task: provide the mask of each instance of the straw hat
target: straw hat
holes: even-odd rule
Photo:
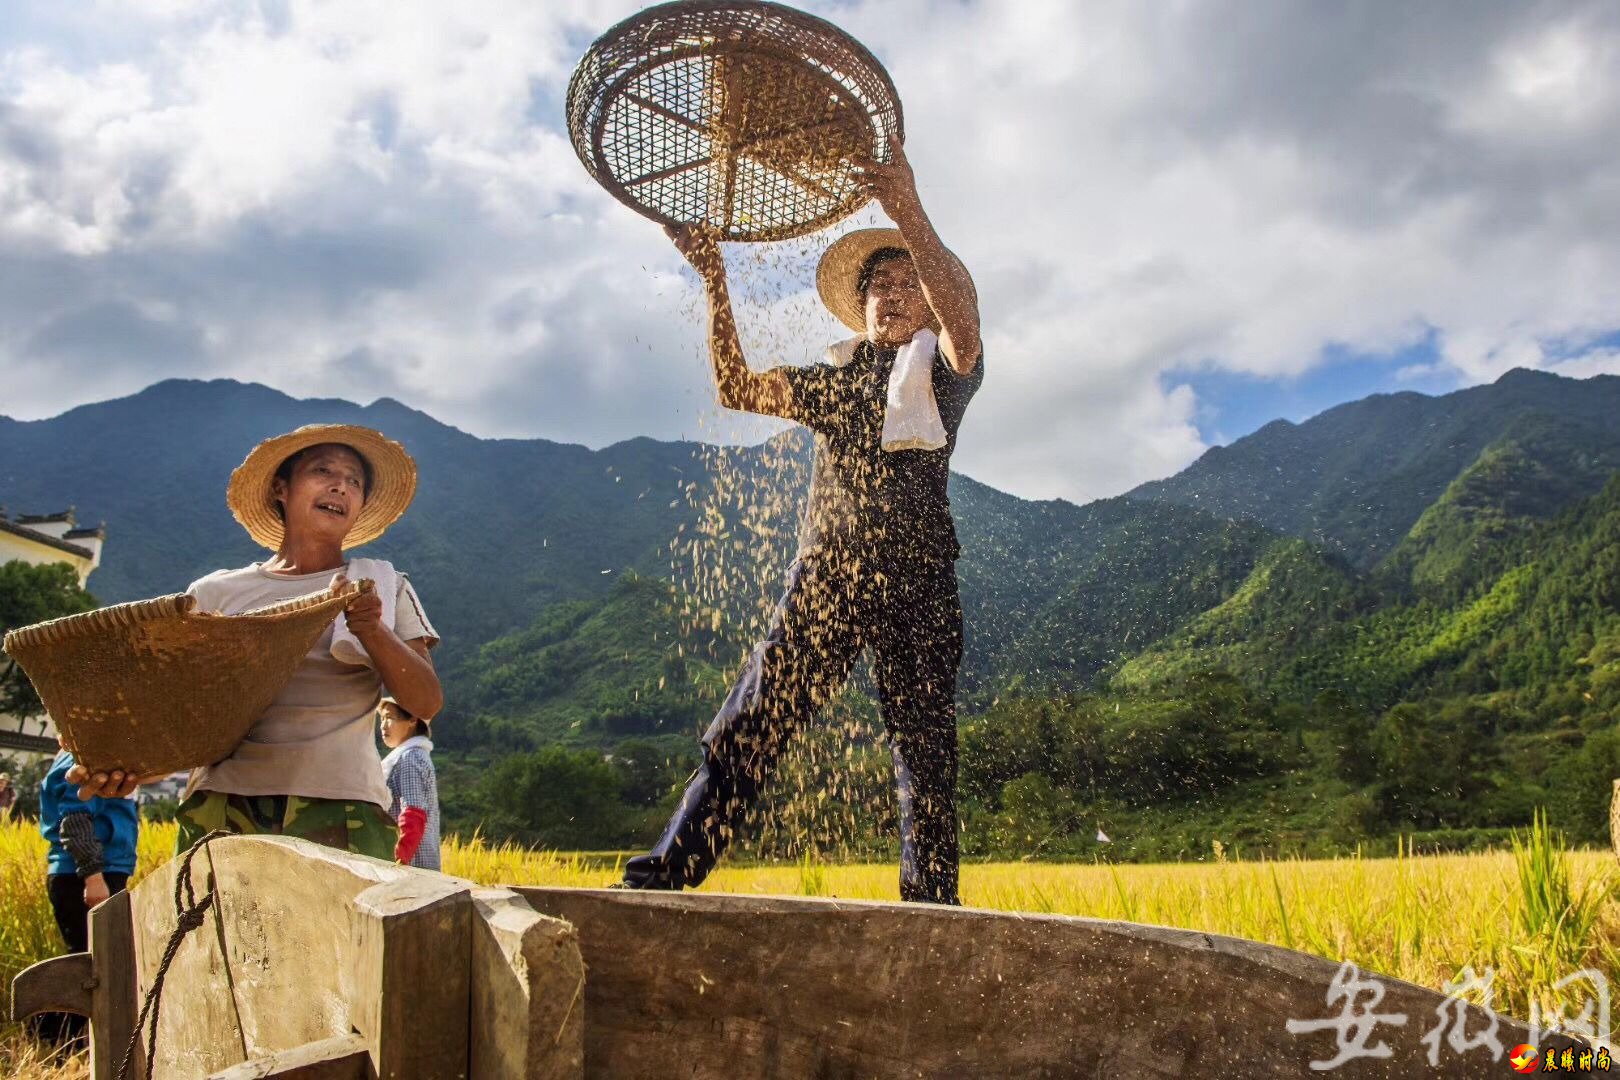
[[[900,231],[893,228],[867,228],[850,232],[836,240],[823,255],[817,267],[816,284],[822,302],[846,327],[858,333],[866,332],[865,304],[857,287],[861,269],[869,257],[875,252],[887,246],[910,251]]]
[[[311,446],[332,443],[348,446],[364,458],[371,470],[371,491],[342,545],[345,550],[373,541],[404,513],[414,496],[417,482],[416,463],[399,443],[368,427],[342,424],[310,424],[258,444],[231,476],[226,500],[234,516],[256,542],[273,551],[280,549],[286,530],[272,492],[272,482],[281,464],[294,454]]]

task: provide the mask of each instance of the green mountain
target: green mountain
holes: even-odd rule
[[[1536,413],[1519,418],[1469,465],[1426,510],[1383,562],[1385,581],[1410,585],[1416,594],[1435,599],[1455,599],[1494,568],[1501,569],[1501,557],[1534,531],[1537,524],[1599,490],[1620,464],[1620,453],[1585,428]]]
[[[1604,422],[1620,404],[1620,378],[1571,379],[1514,371],[1495,383],[1434,399],[1405,393],[1350,403],[1298,426],[1280,422],[1207,455],[1176,477],[1088,505],[1022,500],[961,476],[953,477],[953,500],[965,551],[960,567],[968,633],[962,688],[969,703],[987,701],[1012,688],[1079,688],[1161,641],[1193,647],[1168,666],[1178,671],[1238,647],[1233,620],[1256,601],[1287,611],[1291,594],[1275,595],[1262,583],[1291,580],[1268,555],[1282,534],[1320,546],[1281,549],[1345,573],[1350,598],[1333,598],[1327,609],[1361,613],[1369,604],[1358,589],[1452,601],[1530,525],[1596,491],[1620,459],[1620,426]],[[32,511],[76,503],[81,520],[109,522],[107,558],[91,584],[103,602],[171,592],[212,569],[259,556],[226,511],[222,495],[230,470],[258,439],[305,423],[335,420],[373,425],[405,441],[422,466],[418,501],[373,551],[410,570],[445,641],[439,664],[450,672],[488,643],[550,623],[560,605],[603,602],[621,573],[670,580],[705,604],[725,607],[729,649],[743,648],[788,559],[809,441],[791,434],[759,447],[728,449],[637,439],[598,450],[537,440],[481,440],[385,398],[365,407],[337,400],[297,400],[267,388],[230,382],[173,381],[37,422],[0,419],[0,503]],[[1287,640],[1309,638],[1321,617],[1281,615]],[[636,635],[642,627],[620,620],[626,646],[662,650],[670,639]],[[1289,660],[1295,683],[1312,686],[1311,662]],[[511,695],[476,706],[512,713]]]
[[[487,642],[452,673],[447,694],[469,720],[450,736],[454,745],[538,745],[548,743],[603,744],[632,735],[672,735],[687,743],[696,724],[708,717],[725,688],[725,671],[717,664],[733,659],[716,635],[689,630],[682,618],[679,596],[667,582],[630,573],[622,576],[604,598],[552,605],[523,630]]]
[[[1422,515],[1489,446],[1535,422],[1565,431],[1571,444],[1612,463],[1620,447],[1620,426],[1613,421],[1620,406],[1620,376],[1574,380],[1543,372],[1514,369],[1494,383],[1435,397],[1412,393],[1373,396],[1330,409],[1300,425],[1278,420],[1229,446],[1213,448],[1180,474],[1134,488],[1129,497],[1193,506],[1219,516],[1249,519],[1284,534],[1301,537],[1341,554],[1359,568],[1372,567],[1401,541]],[[1562,495],[1592,494],[1602,482],[1601,469],[1587,472]]]
[[[1259,850],[1325,853],[1361,846],[1380,851],[1397,832],[1440,847],[1497,842],[1541,805],[1572,835],[1591,842],[1603,834],[1609,779],[1620,770],[1620,584],[1620,478],[1608,436],[1529,408],[1509,417],[1380,557],[1359,565],[1335,547],[1163,502],[1027,503],[957,479],[971,661],[964,675],[964,833],[970,851],[1090,856],[1094,827],[1107,826],[1116,857],[1181,858],[1206,856],[1215,840]],[[781,790],[813,793],[849,774],[864,787],[824,820],[816,797],[784,794],[760,834],[760,849],[793,854],[804,839],[780,821],[846,821],[821,841],[859,851],[882,843],[871,822],[889,820],[881,750],[857,736],[846,774],[825,772],[828,745],[787,766]],[[547,665],[570,686],[566,699],[524,715],[535,742],[570,715],[568,740],[639,748],[613,739],[662,733],[683,707],[691,731],[711,712],[729,665],[703,667],[716,693],[616,710],[661,719],[618,727],[578,715],[574,702],[603,700],[612,669],[577,660]],[[635,667],[634,685],[645,694],[662,671],[674,620],[651,632],[609,601],[581,639],[595,642],[578,657],[609,655]],[[505,652],[515,637],[485,647],[486,656]]]
[[[1254,523],[1221,520],[1175,506],[1137,503],[1125,498],[1096,502],[1079,509],[1069,543],[1058,549],[1061,561],[1045,586],[1022,606],[1002,614],[1012,621],[1003,636],[1004,643],[992,659],[993,683],[1001,690],[1024,688],[1071,689],[1090,684],[1104,669],[1130,656],[1199,613],[1224,601],[1277,536]]]
[[[75,504],[81,521],[107,521],[110,533],[104,562],[90,584],[103,603],[175,592],[206,572],[261,557],[224,507],[224,490],[231,470],[258,440],[309,422],[348,422],[373,426],[404,442],[420,464],[419,491],[411,511],[368,551],[409,571],[441,636],[440,667],[453,668],[486,642],[523,630],[557,604],[604,598],[621,572],[668,579],[672,574],[742,627],[773,594],[790,554],[794,523],[807,481],[808,440],[793,433],[761,446],[729,449],[637,439],[596,450],[541,440],[481,440],[386,398],[365,406],[337,400],[298,400],[261,386],[219,382],[165,381],[131,397],[85,406],[48,420],[21,422],[0,417],[0,503],[29,512]],[[999,658],[1026,627],[1062,618],[1062,596],[1109,546],[1150,546],[1172,520],[1196,534],[1226,530],[1200,511],[1175,507],[1025,501],[957,475],[952,495],[967,553],[961,567],[970,631],[965,686],[990,691]],[[696,539],[705,546],[697,561],[682,547]],[[1046,661],[1058,673],[1070,665],[1059,655]]]
[[[89,584],[101,601],[114,602],[178,591],[205,572],[262,557],[225,508],[224,493],[230,472],[258,440],[311,422],[347,422],[375,427],[406,443],[421,467],[418,496],[410,512],[368,551],[410,571],[445,642],[441,662],[459,657],[476,644],[526,624],[536,611],[556,602],[602,595],[623,569],[655,573],[667,569],[666,545],[688,513],[679,498],[682,479],[690,479],[698,446],[637,439],[598,451],[545,440],[481,440],[386,398],[364,407],[338,400],[298,400],[261,386],[222,381],[160,383],[131,397],[85,406],[44,421],[0,420],[0,502],[17,510],[57,509],[75,503],[81,521],[107,521],[109,536],[104,562]]]
[[[962,685],[969,834],[980,851],[1010,849],[1033,828],[1084,839],[1086,819],[1155,835],[1121,851],[1165,857],[1235,834],[1278,848],[1302,841],[1353,844],[1390,828],[1487,830],[1521,822],[1539,804],[1587,832],[1620,761],[1613,711],[1620,701],[1620,442],[1620,380],[1512,372],[1494,384],[1440,397],[1372,396],[1297,425],[1279,422],[1207,455],[1179,475],[1091,505],[1027,501],[957,475],[951,492],[965,551],[959,568],[968,630]],[[536,440],[480,440],[395,402],[300,401],[262,387],[221,382],[171,382],[39,422],[0,421],[0,503],[31,512],[76,503],[81,521],[108,521],[107,561],[90,584],[104,602],[174,591],[208,570],[258,557],[222,504],[228,472],[259,438],[317,420],[367,423],[405,441],[422,467],[418,503],[372,552],[409,570],[446,644],[436,656],[448,693],[444,772],[452,819],[557,843],[630,842],[652,826],[778,586],[807,476],[808,440],[793,433],[757,447],[719,448],[638,439],[597,450]],[[536,791],[587,783],[600,829],[572,819],[554,797],[532,813],[504,809],[508,787]],[[881,751],[859,739],[852,753],[871,792],[886,789]],[[890,813],[846,791],[833,797],[851,830]],[[872,707],[857,692],[845,704],[870,726]],[[816,792],[830,774],[799,774],[797,788]],[[846,753],[828,743],[818,769]]]
[[[1199,670],[1222,669],[1286,699],[1305,701],[1331,690],[1377,707],[1436,693],[1509,693],[1535,705],[1554,687],[1580,681],[1593,649],[1618,624],[1608,577],[1620,560],[1610,545],[1620,529],[1620,479],[1615,479],[1616,458],[1574,445],[1567,430],[1534,417],[1485,449],[1423,514],[1384,560],[1365,574],[1300,540],[1278,541],[1228,600],[1202,613],[1120,666],[1113,679],[1121,687],[1151,687]],[[1596,495],[1582,497],[1592,485],[1603,485]]]

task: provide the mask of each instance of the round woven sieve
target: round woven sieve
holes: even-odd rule
[[[755,0],[678,0],[646,9],[610,29],[592,45],[576,69],[567,92],[566,108],[572,143],[588,171],[611,194],[644,215],[665,224],[707,224],[732,241],[782,240],[812,232],[854,212],[865,202],[853,176],[851,158],[865,156],[886,163],[903,135],[901,107],[890,77],[868,50],[830,23],[783,5]]]

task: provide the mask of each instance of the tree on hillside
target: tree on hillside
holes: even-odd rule
[[[565,850],[594,849],[623,844],[630,821],[628,809],[620,800],[621,780],[619,773],[597,752],[551,746],[532,753],[508,755],[482,777],[472,797],[486,830],[497,837]]]
[[[1387,822],[1423,828],[1454,827],[1475,823],[1481,798],[1494,788],[1493,772],[1498,764],[1496,734],[1497,718],[1489,708],[1468,699],[1451,699],[1438,704],[1404,702],[1388,710],[1373,731],[1372,744],[1377,766],[1377,797]]]
[[[98,606],[94,597],[82,588],[72,567],[64,563],[37,566],[14,560],[0,566],[0,636],[13,629],[46,620],[88,611]],[[26,716],[37,715],[43,708],[33,687],[21,668],[0,653],[0,714]]]
[[[1376,777],[1377,767],[1372,748],[1372,738],[1375,716],[1371,716],[1341,690],[1328,690],[1317,696],[1312,709],[1316,725],[1325,733],[1332,748],[1338,774],[1353,786],[1361,787],[1371,783]]]

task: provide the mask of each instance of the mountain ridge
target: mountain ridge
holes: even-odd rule
[[[782,563],[805,478],[797,466],[809,443],[793,431],[757,446],[727,447],[635,437],[599,449],[542,439],[482,439],[387,396],[363,405],[337,398],[297,398],[261,384],[172,378],[131,394],[30,422],[0,418],[0,503],[33,509],[75,504],[85,519],[108,521],[110,542],[91,589],[108,603],[175,591],[208,571],[261,557],[224,507],[225,479],[254,443],[310,421],[369,423],[406,443],[423,468],[416,505],[369,553],[396,560],[413,574],[446,640],[442,655],[459,662],[484,643],[524,628],[548,604],[603,597],[619,572],[670,578],[673,542],[696,524],[698,508],[719,471],[741,475],[771,497],[778,540],[752,557]],[[1620,460],[1620,435],[1590,420],[1620,409],[1620,377],[1572,380],[1546,373],[1513,372],[1490,384],[1435,397],[1405,392],[1345,403],[1298,424],[1278,420],[1226,447],[1212,448],[1184,471],[1114,498],[1079,504],[1061,499],[1027,500],[956,473],[950,487],[965,551],[960,570],[970,630],[964,685],[987,696],[1019,674],[1074,687],[1090,681],[1144,638],[1156,638],[1234,592],[1274,537],[1297,536],[1368,571],[1392,551],[1488,444],[1532,416],[1560,454]],[[1374,530],[1343,528],[1345,483],[1364,492],[1349,508],[1379,522]],[[1552,514],[1599,483],[1604,470],[1597,468],[1542,510]],[[747,581],[768,594],[778,568],[764,564]],[[1337,448],[1347,465],[1338,469],[1324,448]]]

